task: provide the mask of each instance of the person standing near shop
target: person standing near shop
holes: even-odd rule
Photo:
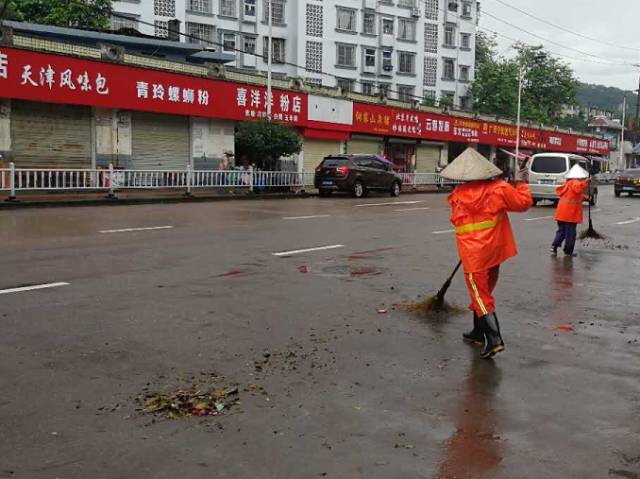
[[[532,206],[533,202],[530,190],[527,184],[518,180],[514,186],[498,178],[503,172],[472,148],[468,148],[441,172],[441,176],[447,179],[464,182],[457,186],[448,199],[452,211],[450,219],[455,228],[458,251],[464,268],[465,278],[471,299],[471,305],[474,315],[474,326],[472,331],[463,335],[464,339],[484,346],[481,357],[490,358],[505,349],[496,313],[496,307],[493,293],[498,281],[500,264],[517,255],[516,244],[507,212],[524,212]]]
[[[557,256],[558,248],[564,243],[564,252],[566,256],[571,257],[577,256],[574,250],[575,246],[577,225],[583,223],[583,202],[589,199],[585,192],[589,187],[589,175],[587,171],[578,164],[576,164],[570,170],[566,177],[566,183],[556,189],[559,199],[555,218],[559,227],[551,246],[550,252],[552,256]]]

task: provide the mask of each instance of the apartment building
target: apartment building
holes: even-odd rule
[[[272,1],[273,47],[272,57],[274,75],[278,77],[301,78],[306,82],[327,86],[337,86],[350,91],[408,101],[420,101],[425,97],[439,100],[446,98],[456,107],[469,107],[467,91],[474,74],[475,35],[478,12],[477,0],[123,0],[114,2],[114,11],[129,18],[113,17],[113,28],[134,28],[143,33],[160,37],[167,36],[168,22],[173,19],[180,20],[182,41],[194,42],[235,55],[234,67],[262,73],[266,72],[268,41],[268,4]]]

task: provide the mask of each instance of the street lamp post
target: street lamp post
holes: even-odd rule
[[[268,56],[267,63],[267,117],[269,121],[272,119],[272,66],[273,44],[273,37],[272,0],[267,0],[268,30],[268,43],[267,52]]]

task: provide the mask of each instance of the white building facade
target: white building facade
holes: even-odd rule
[[[204,46],[237,55],[232,66],[260,73],[266,72],[268,37],[268,2],[272,1],[273,35],[273,71],[275,77],[300,78],[307,82],[331,87],[338,86],[350,91],[408,101],[420,101],[424,98],[440,99],[449,98],[454,107],[467,108],[471,106],[467,91],[474,74],[475,42],[478,8],[476,0],[128,0],[114,2],[114,12],[129,16],[130,20],[114,17],[113,28],[130,27],[148,35],[166,36],[170,19],[180,20],[181,41],[201,42]]]

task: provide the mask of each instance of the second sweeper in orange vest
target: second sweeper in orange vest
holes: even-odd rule
[[[550,250],[552,256],[556,256],[558,248],[564,243],[564,252],[567,257],[575,257],[574,249],[575,247],[577,225],[583,223],[583,202],[589,199],[586,193],[589,187],[588,172],[577,163],[571,168],[566,177],[566,183],[556,189],[559,198],[558,205],[555,217],[558,225],[558,229]]]
[[[500,178],[503,172],[473,149],[469,148],[440,173],[442,177],[463,182],[453,192],[448,198],[452,210],[451,221],[455,228],[458,251],[464,268],[465,278],[471,299],[471,308],[474,314],[474,325],[473,330],[463,335],[466,340],[485,346],[480,356],[490,358],[505,349],[500,331],[493,292],[498,280],[500,264],[517,255],[516,245],[507,212],[523,212],[529,209],[533,203],[530,189],[525,182],[516,182],[515,187]]]

